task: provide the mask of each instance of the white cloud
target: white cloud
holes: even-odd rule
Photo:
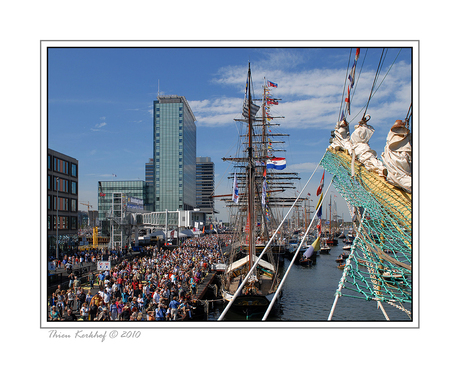
[[[278,106],[272,106],[272,116],[284,116],[283,125],[288,128],[299,128],[322,127],[329,129],[334,127],[336,122],[339,118],[342,105],[346,69],[314,69],[291,73],[284,63],[292,57],[292,66],[302,62],[302,58],[296,57],[294,53],[277,52],[268,54],[268,59],[253,71],[253,76],[256,98],[261,96],[262,90],[256,86],[262,86],[264,75],[270,76],[270,80],[278,84],[278,88],[272,90],[272,95],[281,99]],[[384,70],[378,80],[367,113],[372,115],[372,123],[377,125],[387,121],[391,117],[398,116],[407,111],[410,103],[410,82],[407,77],[410,76],[410,66],[404,62],[399,62],[394,65],[388,76]],[[197,119],[197,126],[220,126],[233,124],[234,119],[240,117],[243,100],[243,95],[240,97],[219,97],[198,101],[191,101],[190,104]],[[355,125],[362,116],[374,81],[375,71],[357,72],[355,87],[352,91],[352,100],[350,122]],[[218,75],[212,82],[239,88],[243,94],[246,80],[246,66],[230,66],[219,69]],[[283,70],[273,69],[283,67]]]
[[[107,123],[106,122],[102,122],[100,123],[95,124],[95,128],[90,128],[91,131],[101,131],[101,129],[99,129],[107,125]],[[105,117],[100,118],[103,119],[101,118],[105,119]]]

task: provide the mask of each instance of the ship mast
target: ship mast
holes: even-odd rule
[[[252,131],[252,120],[253,120],[251,108],[252,104],[251,89],[251,75],[250,64],[249,62],[248,71],[248,84],[247,88],[248,110],[248,158],[247,173],[248,179],[247,183],[248,199],[248,215],[249,231],[248,235],[249,249],[249,271],[252,267],[253,263],[253,255],[255,255],[255,249],[253,240],[254,212],[254,165],[253,154]]]

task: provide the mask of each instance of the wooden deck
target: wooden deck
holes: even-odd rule
[[[216,272],[211,272],[206,275],[206,276],[202,281],[202,282],[197,285],[196,294],[197,299],[199,299],[199,300],[203,298],[207,290],[209,285],[213,282],[214,278],[215,278]]]
[[[267,277],[263,276],[259,279],[260,285],[261,296],[262,295],[269,295],[272,284],[272,280]],[[232,279],[229,290],[229,293],[234,294],[238,288],[240,281],[240,277],[236,277]],[[244,276],[241,278],[244,279]]]

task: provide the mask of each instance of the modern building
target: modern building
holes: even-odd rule
[[[184,96],[170,95],[168,96],[158,96],[158,100],[153,102],[153,154],[154,176],[154,211],[177,210],[193,210],[196,206],[196,120],[187,101]]]
[[[199,208],[202,212],[206,213],[207,221],[212,223],[212,219],[214,212],[214,199],[212,196],[214,193],[214,163],[212,162],[210,157],[196,157],[196,194],[197,198],[196,207]]]
[[[151,211],[155,211],[155,189],[154,176],[155,172],[154,159],[150,158],[148,163],[145,164],[145,176],[146,192],[146,196],[145,200],[144,205],[145,210]]]
[[[126,199],[125,205],[128,206],[128,202],[131,203],[130,198],[137,200],[141,200],[145,204],[146,194],[146,186],[145,181],[139,180],[131,180],[127,181],[98,181],[98,217],[99,223],[102,228],[98,233],[106,236],[110,234],[110,218],[114,216],[114,212],[119,209],[114,209],[114,195],[115,193],[118,199],[122,193]],[[143,205],[140,205],[136,211],[142,212]]]
[[[60,252],[66,252],[78,244],[78,160],[74,158],[48,148],[47,153],[47,247],[51,255],[56,255],[56,241],[57,239]]]

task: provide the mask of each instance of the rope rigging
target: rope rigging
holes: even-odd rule
[[[355,178],[351,177],[350,161],[346,161],[340,154],[328,151],[321,161],[321,165],[333,176],[334,186],[346,201],[350,208],[354,209],[356,216],[354,225],[356,236],[341,280],[336,295],[377,301],[380,307],[386,316],[381,303],[385,302],[404,311],[410,315],[410,305],[412,301],[412,253],[411,198],[382,180],[373,177],[373,174],[363,170],[358,163]]]

